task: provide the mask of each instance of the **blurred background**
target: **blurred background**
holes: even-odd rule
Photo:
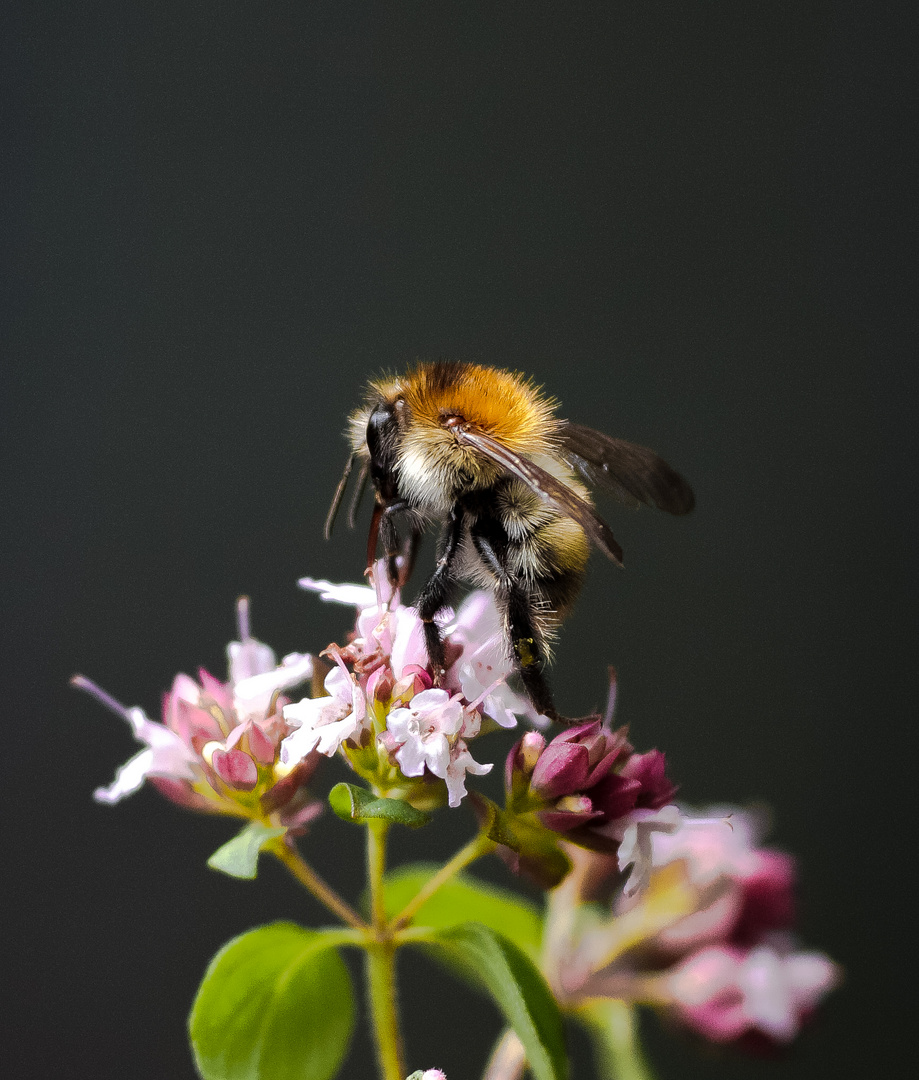
[[[842,962],[848,979],[785,1060],[765,1063],[702,1053],[647,1022],[648,1045],[661,1079],[898,1075],[906,1046],[915,902],[905,883],[915,777],[915,344],[916,10],[852,0],[682,3],[605,0],[372,4],[360,0],[142,4],[36,1],[4,5],[3,53],[5,218],[2,625],[7,710],[5,732],[4,1074],[10,1077],[193,1078],[184,1019],[207,960],[229,936],[279,917],[322,923],[322,911],[272,864],[252,883],[224,879],[203,864],[234,826],[185,814],[146,789],[113,810],[91,796],[137,748],[124,724],[66,685],[75,670],[153,714],[177,670],[222,672],[238,594],[251,595],[254,633],[283,653],[343,640],[350,613],[296,590],[299,575],[357,580],[362,570],[365,523],[325,544],[320,527],[346,455],[342,424],[368,376],[422,357],[454,357],[526,370],[563,401],[563,415],[655,448],[694,482],[699,507],[689,520],[604,506],[627,557],[623,574],[596,557],[584,595],[561,639],[554,679],[560,707],[576,715],[604,701],[606,664],[620,670],[619,714],[639,746],[663,748],[687,802],[763,802],[773,809],[773,841],[801,858],[802,940]],[[490,1007],[414,956],[401,969],[410,1065],[444,1067],[451,1080],[476,1076],[501,1023]],[[360,837],[326,814],[302,847],[330,881],[354,898],[362,880]],[[447,856],[473,832],[464,808],[395,843],[399,859]],[[370,1076],[370,1044],[359,1032],[343,1076]],[[575,1077],[592,1077],[588,1046],[574,1034]],[[478,872],[515,888],[503,865],[491,859]],[[344,778],[336,762],[321,783]]]

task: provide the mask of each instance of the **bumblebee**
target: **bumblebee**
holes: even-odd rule
[[[439,522],[442,532],[436,566],[419,593],[414,605],[425,627],[427,651],[436,677],[446,668],[443,640],[435,619],[448,603],[455,584],[462,581],[493,591],[515,667],[536,711],[557,721],[570,723],[557,713],[545,674],[552,636],[571,608],[582,584],[591,542],[621,568],[623,551],[592,505],[588,485],[604,489],[628,505],[650,504],[677,516],[693,510],[694,495],[687,481],[650,450],[558,418],[558,405],[523,375],[465,362],[422,362],[405,375],[371,382],[364,404],[350,415],[347,435],[352,449],[327,518],[325,532],[328,539],[354,465],[360,471],[349,517],[352,525],[368,477],[375,488],[375,504],[368,542],[368,565],[372,564],[381,543],[391,584],[403,586],[410,573],[422,532],[431,522]]]

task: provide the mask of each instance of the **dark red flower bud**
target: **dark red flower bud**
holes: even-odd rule
[[[657,810],[672,802],[677,789],[666,776],[666,760],[664,752],[653,749],[643,754],[632,754],[625,763],[620,771],[621,775],[639,783],[640,789],[634,804],[635,808]]]

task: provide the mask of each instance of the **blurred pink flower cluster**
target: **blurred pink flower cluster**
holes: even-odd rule
[[[551,976],[560,994],[570,1001],[607,997],[654,1004],[709,1041],[755,1047],[784,1044],[793,1039],[825,993],[839,981],[839,968],[823,954],[798,950],[790,934],[795,920],[795,867],[790,855],[759,846],[760,826],[753,814],[718,807],[701,817],[670,806],[640,811],[625,831],[616,858],[574,852],[575,870],[552,902],[568,910],[562,922],[575,930],[550,940]],[[579,921],[570,916],[581,904],[613,892],[608,919]]]

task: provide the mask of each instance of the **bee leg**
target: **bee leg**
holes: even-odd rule
[[[414,604],[419,617],[423,621],[426,648],[433,671],[435,685],[439,685],[446,669],[446,658],[441,632],[434,620],[436,616],[447,604],[450,587],[453,582],[453,567],[463,533],[463,515],[455,509],[451,511],[445,531],[443,549],[433,572],[423,586]]]
[[[400,575],[400,586],[405,586],[413,571],[422,534],[422,530],[417,525],[413,525],[409,536],[406,541],[402,553],[403,560]]]
[[[395,522],[394,515],[407,509],[408,504],[400,500],[383,506],[379,526],[379,534],[386,561],[387,578],[393,590],[397,589],[404,583],[399,571],[398,558],[401,551],[401,541]]]
[[[528,697],[537,712],[555,721],[564,722],[555,709],[552,693],[544,673],[546,660],[534,624],[533,600],[528,591],[515,581],[503,599],[506,606],[506,619],[516,667]]]
[[[552,692],[544,673],[546,659],[537,625],[535,600],[530,590],[506,566],[507,537],[499,523],[489,519],[480,519],[471,527],[471,538],[479,556],[496,579],[496,597],[499,607],[503,610],[506,629],[513,651],[516,668],[528,697],[537,712],[560,724],[569,725],[595,719],[594,716],[574,719],[561,716],[555,708]]]
[[[531,703],[538,712],[554,720],[560,720],[554,706],[552,693],[544,674],[545,658],[536,624],[533,598],[529,590],[506,566],[508,539],[501,525],[493,519],[479,518],[471,528],[471,537],[477,553],[496,580],[496,599],[504,614],[506,631],[513,650],[515,665]]]

